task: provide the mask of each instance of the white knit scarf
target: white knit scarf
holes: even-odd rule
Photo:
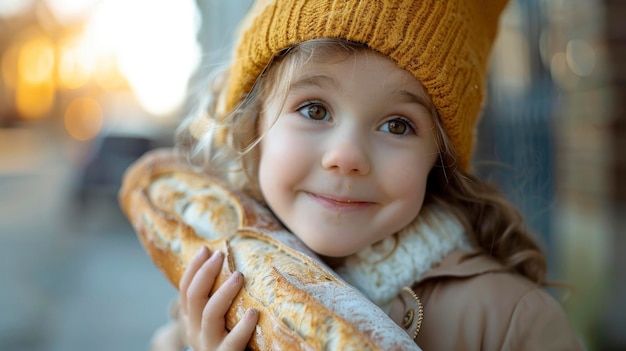
[[[471,251],[471,244],[465,234],[462,226],[454,216],[445,212],[440,208],[429,208],[423,208],[419,216],[411,223],[401,231],[347,258],[343,266],[337,269],[340,276],[363,293],[368,298],[388,313],[392,301],[399,293],[403,287],[412,285],[420,280],[426,272],[439,262],[449,253],[454,250]]]

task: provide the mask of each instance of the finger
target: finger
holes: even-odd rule
[[[186,308],[187,306],[186,296],[188,288],[193,278],[202,265],[209,257],[209,251],[207,247],[203,246],[196,254],[188,266],[183,274],[179,283],[179,290],[181,298],[181,305],[183,309],[183,312],[187,312]]]
[[[207,331],[206,335],[208,339],[214,339],[219,337],[224,332],[225,324],[225,316],[232,303],[234,298],[243,286],[244,278],[240,272],[234,272],[229,278],[213,295],[206,305],[202,314],[202,329]],[[217,328],[216,326],[220,326],[222,328]]]
[[[243,350],[250,340],[256,328],[258,320],[258,311],[255,309],[248,309],[243,317],[231,331],[225,339],[223,345],[225,350]]]
[[[188,315],[192,323],[200,325],[203,311],[206,305],[209,300],[209,296],[216,279],[220,272],[223,259],[223,254],[219,251],[215,251],[207,261],[205,261],[197,272],[193,277],[186,294],[188,310]]]

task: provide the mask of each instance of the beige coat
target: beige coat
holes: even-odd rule
[[[550,351],[583,350],[582,345],[577,339],[559,303],[540,287],[521,276],[510,272],[504,267],[486,254],[469,254],[454,250],[436,266],[425,274],[422,280],[412,287],[423,303],[424,317],[416,342],[424,351],[437,350],[527,350]],[[172,321],[156,332],[152,342],[151,351],[167,351],[182,350],[184,346],[184,332],[178,319],[178,305],[176,300],[170,313]]]
[[[503,266],[486,254],[469,255],[458,251],[454,251],[443,259],[441,263],[426,273],[421,281],[413,287],[424,305],[424,317],[421,329],[416,339],[419,346],[425,351],[437,350],[583,350],[581,343],[577,339],[559,303],[544,290],[522,276],[510,272]]]

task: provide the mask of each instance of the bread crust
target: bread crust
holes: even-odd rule
[[[247,279],[226,315],[226,326],[230,329],[240,320],[247,309],[254,308],[259,311],[258,325],[249,344],[251,350],[420,350],[412,339],[382,311],[339,277],[310,251],[293,235],[285,230],[267,209],[250,197],[230,189],[218,179],[197,171],[181,156],[171,149],[162,149],[149,152],[136,161],[125,173],[119,195],[120,206],[134,229],[142,245],[154,263],[177,289],[184,270],[201,247],[205,246],[212,251],[221,250],[226,256],[214,289],[222,285],[234,271],[241,271]]]

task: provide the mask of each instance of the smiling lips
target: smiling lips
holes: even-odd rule
[[[374,204],[373,202],[355,200],[343,198],[334,198],[319,195],[311,193],[307,193],[311,198],[325,207],[330,209],[339,210],[356,210],[365,208]]]

